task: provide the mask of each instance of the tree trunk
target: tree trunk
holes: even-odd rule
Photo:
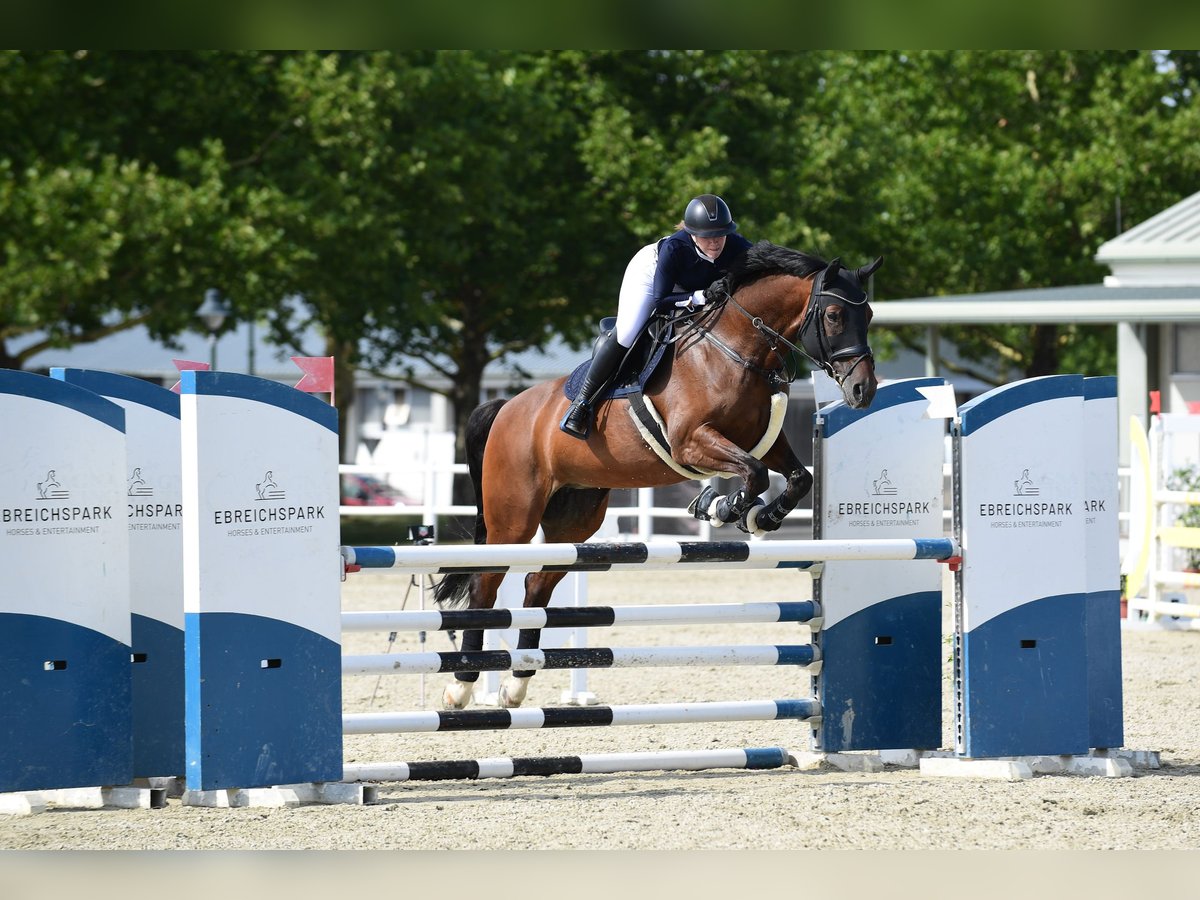
[[[489,360],[484,337],[480,336],[464,341],[462,353],[458,360],[457,376],[449,395],[453,408],[455,428],[455,461],[466,462],[466,424],[470,415],[480,403],[482,374]],[[463,475],[455,477],[453,488],[453,502],[457,505],[474,505],[477,501],[469,476]],[[468,536],[474,531],[473,521],[459,522]]]
[[[357,447],[357,435],[350,434],[350,416],[355,397],[354,366],[357,360],[353,343],[341,342],[334,338],[328,338],[326,342],[326,353],[334,358],[334,400],[338,411],[339,433],[339,460],[343,462],[353,462]]]
[[[9,353],[7,346],[6,341],[0,339],[0,369],[21,369],[20,360]]]
[[[1028,365],[1025,372],[1026,378],[1057,374],[1060,358],[1058,340],[1058,325],[1035,325],[1031,330],[1031,352]]]

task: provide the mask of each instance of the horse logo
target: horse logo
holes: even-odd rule
[[[69,496],[69,492],[61,489],[61,484],[57,479],[55,470],[51,469],[44,480],[37,483],[38,499],[46,500],[49,499],[61,499]]]
[[[279,489],[273,475],[273,470],[268,470],[265,474],[262,481],[255,486],[257,496],[260,501],[283,499],[286,495],[284,491]]]
[[[887,469],[883,469],[878,479],[873,480],[873,489],[872,494],[875,496],[892,496],[897,494],[897,490],[889,478]]]
[[[1039,494],[1040,490],[1032,481],[1029,474],[1029,469],[1027,468],[1022,470],[1021,477],[1014,482],[1015,489],[1014,496],[1035,496]]]
[[[147,485],[141,473],[141,467],[136,467],[128,480],[127,489],[127,496],[153,496],[153,489]]]

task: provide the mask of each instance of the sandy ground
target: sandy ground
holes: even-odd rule
[[[646,773],[383,785],[373,805],[237,809],[184,808],[176,799],[160,810],[51,810],[28,817],[0,817],[0,849],[324,849],[499,850],[551,848],[673,850],[742,849],[1174,849],[1200,847],[1200,633],[1129,631],[1123,633],[1126,747],[1161,751],[1163,768],[1122,779],[1044,774],[1022,782],[935,778],[898,767],[867,775],[828,769]],[[348,737],[346,761],[435,760],[644,750],[779,746],[807,750],[809,728],[800,722],[739,723]],[[592,670],[589,685],[604,704],[808,697],[808,677],[792,669],[746,668]],[[590,577],[590,603],[615,604],[797,599],[809,596],[810,580],[803,573],[607,573]],[[788,643],[790,625],[615,628],[592,632],[592,644],[602,646]],[[344,707],[350,711],[417,709],[422,704],[419,676],[346,678]],[[417,594],[404,576],[362,573],[348,581],[343,600],[345,609],[418,608]],[[534,677],[526,706],[556,705],[569,680],[566,672],[543,672]],[[387,651],[387,635],[347,635],[346,652]],[[446,676],[425,676],[426,707],[436,708]],[[952,746],[948,669],[943,746]],[[400,635],[391,650],[419,650],[416,635]],[[446,634],[429,634],[426,650],[451,649]]]

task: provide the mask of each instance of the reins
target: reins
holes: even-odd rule
[[[802,355],[830,376],[840,386],[864,360],[874,359],[869,346],[856,346],[833,353],[823,326],[822,297],[832,296],[845,303],[856,306],[866,304],[866,298],[856,301],[824,288],[824,277],[832,265],[814,275],[805,315],[797,335],[798,344],[791,341],[742,306],[725,287],[721,288],[722,297],[705,307],[673,340],[678,341],[693,333],[710,342],[743,368],[761,375],[775,388],[793,383],[800,374],[799,367],[791,364],[796,359],[780,352],[781,345],[796,354]],[[743,357],[713,334],[708,320],[719,318],[720,312],[730,303],[746,317],[768,344],[768,352],[776,354],[781,360],[778,367],[768,369]],[[838,373],[831,363],[858,354],[844,375]],[[804,347],[807,337],[816,341],[816,356]]]
[[[723,291],[724,296],[710,304],[706,304],[702,312],[692,318],[688,325],[675,336],[673,342],[679,341],[694,333],[711,343],[744,369],[755,373],[763,377],[775,388],[785,384],[791,384],[798,376],[798,371],[787,371],[787,359],[780,354],[781,366],[770,369],[746,359],[712,333],[708,320],[718,318],[727,303],[731,302],[766,336],[768,332],[780,341],[793,349],[798,349],[776,332],[765,325],[760,318],[753,316],[736,302],[727,291]],[[777,346],[768,336],[768,341],[771,351],[778,353]]]

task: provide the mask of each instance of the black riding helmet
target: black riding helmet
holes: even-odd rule
[[[713,194],[703,194],[690,201],[686,209],[683,219],[684,229],[690,234],[701,237],[717,237],[731,234],[737,230],[737,225],[732,219],[730,209],[723,199]]]

